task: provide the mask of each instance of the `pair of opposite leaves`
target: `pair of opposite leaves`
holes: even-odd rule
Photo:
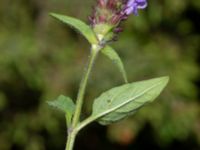
[[[133,114],[140,108],[146,104],[153,101],[161,92],[168,83],[169,77],[163,77],[131,83],[127,83],[127,79],[125,70],[122,62],[119,56],[113,48],[107,45],[100,51],[115,63],[121,72],[126,84],[118,87],[113,88],[103,93],[97,98],[94,100],[92,113],[90,117],[91,122],[97,120],[101,124],[106,125],[120,120],[128,116]],[[88,40],[91,45],[97,45],[98,41],[95,34],[91,28],[83,22],[77,19],[67,16],[52,13],[51,15],[57,19],[69,25],[74,28],[84,36]],[[67,120],[67,124],[70,125],[71,123],[71,119],[75,110],[75,105],[72,100],[68,97],[61,95],[56,100],[48,102],[48,104],[61,110],[65,112]]]

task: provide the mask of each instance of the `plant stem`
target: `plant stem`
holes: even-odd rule
[[[91,53],[89,59],[89,61],[84,74],[83,75],[80,85],[79,89],[76,103],[76,107],[72,123],[72,126],[73,128],[78,124],[80,117],[83,101],[84,95],[85,95],[85,91],[87,83],[89,76],[90,73],[96,57],[98,53],[98,50],[96,46],[94,46],[93,48],[92,46]]]
[[[76,135],[76,133],[74,132],[70,132],[72,133],[68,132],[68,136],[65,150],[73,150],[74,143]]]
[[[76,128],[77,133],[78,132],[83,128],[98,118],[96,117],[89,117],[83,121],[79,124],[78,125]]]
[[[89,76],[95,60],[97,56],[98,52],[98,51],[102,48],[97,45],[92,45],[91,51],[88,64],[83,75],[80,85],[79,89],[76,103],[76,107],[74,115],[72,122],[72,124],[71,128],[68,133],[68,139],[66,145],[66,149],[64,150],[72,150],[73,148],[73,147],[77,132],[75,129],[79,122],[80,118],[81,110],[82,110],[83,100],[85,93],[85,91]]]

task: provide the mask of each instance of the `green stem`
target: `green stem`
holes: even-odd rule
[[[74,132],[72,132],[68,134],[68,137],[65,150],[73,150],[74,143],[76,135],[76,133]]]
[[[83,75],[80,85],[79,89],[76,103],[76,107],[73,120],[72,122],[72,126],[73,128],[77,125],[79,121],[82,108],[83,100],[85,93],[85,91],[87,83],[89,76],[90,73],[96,57],[98,53],[98,50],[96,46],[95,46],[91,49],[91,53],[89,58],[89,62],[84,74]]]
[[[78,125],[76,128],[77,133],[78,132],[83,128],[98,118],[99,117],[89,117],[83,121],[79,124]]]
[[[72,122],[71,130],[70,128],[68,134],[68,139],[66,145],[66,149],[64,150],[72,150],[73,148],[73,147],[77,132],[75,129],[79,122],[80,118],[81,110],[82,110],[83,100],[85,93],[86,86],[88,81],[89,75],[91,71],[92,67],[97,56],[98,52],[98,51],[102,48],[97,45],[92,45],[91,52],[89,59],[89,61],[85,71],[82,78],[79,89],[76,103],[76,107],[74,115]]]

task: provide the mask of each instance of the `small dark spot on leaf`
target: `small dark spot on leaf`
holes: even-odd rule
[[[111,103],[111,100],[109,99],[108,98],[107,103]]]

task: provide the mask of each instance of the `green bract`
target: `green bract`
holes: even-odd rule
[[[63,22],[69,25],[77,30],[92,44],[98,44],[98,41],[95,34],[91,28],[89,27],[91,26],[89,26],[82,21],[75,18],[63,15],[52,13],[50,15]]]
[[[105,48],[104,48],[100,51],[115,63],[119,69],[119,70],[121,73],[125,82],[127,83],[128,82],[126,72],[124,68],[123,61],[122,63],[121,59],[117,53],[113,48],[109,46],[105,46]]]

